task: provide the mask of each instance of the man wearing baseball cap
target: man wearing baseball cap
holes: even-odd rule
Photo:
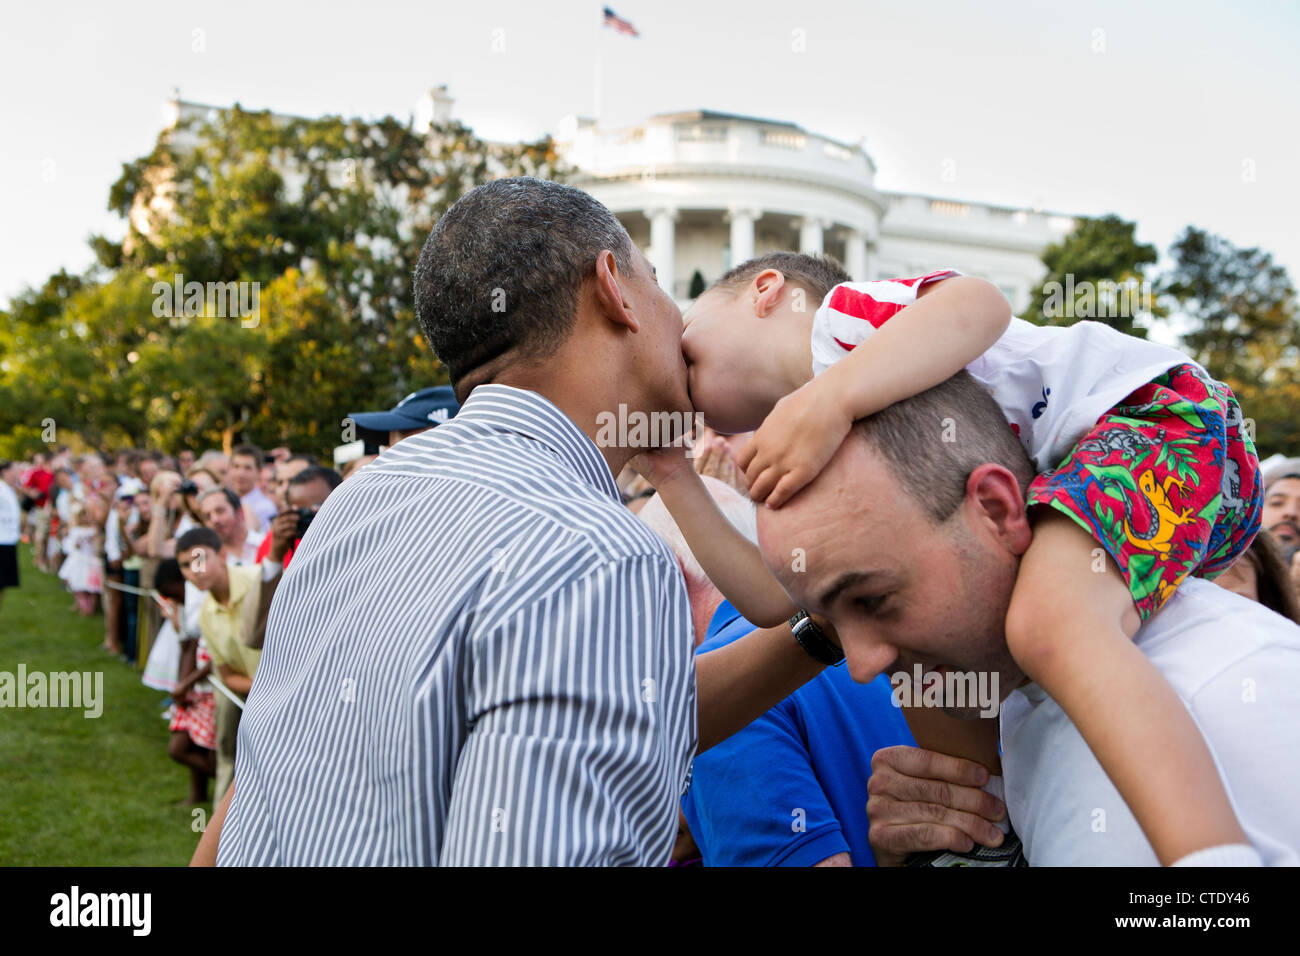
[[[401,400],[392,410],[384,411],[353,413],[349,416],[362,431],[378,433],[377,444],[383,444],[382,435],[387,434],[386,444],[390,447],[405,438],[441,424],[451,419],[460,407],[450,386],[435,386],[412,393]]]

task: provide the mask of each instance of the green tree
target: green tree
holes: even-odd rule
[[[697,298],[706,291],[707,284],[701,271],[697,269],[693,273],[690,282],[688,293],[688,297],[692,299]]]
[[[1146,269],[1158,260],[1155,246],[1138,242],[1135,236],[1135,224],[1113,215],[1081,219],[1074,230],[1060,241],[1049,246],[1041,256],[1048,273],[1034,293],[1022,318],[1040,325],[1068,325],[1083,319],[1103,322],[1125,333],[1145,338],[1148,332],[1144,324],[1164,314],[1147,283]]]
[[[50,422],[58,432],[77,434],[91,446],[140,443],[148,433],[140,396],[151,387],[136,366],[142,346],[152,334],[150,278],[136,271],[126,269],[102,283],[57,274],[38,292],[30,292],[12,303],[3,350],[5,394],[1,401],[0,426],[9,425],[11,452],[29,451]]]
[[[399,120],[287,119],[234,106],[164,129],[150,153],[125,164],[109,191],[108,207],[129,222],[123,241],[92,237],[98,266],[84,277],[59,274],[10,303],[0,337],[0,451],[28,452],[40,441],[40,422],[50,417],[91,444],[226,445],[240,439],[326,451],[339,441],[340,421],[349,411],[388,406],[415,388],[447,381],[445,372],[426,346],[414,314],[411,279],[424,239],[440,215],[462,194],[493,177],[524,174],[559,180],[567,175],[550,140],[504,146],[482,142],[463,124],[451,122],[421,133]],[[177,303],[159,313],[154,287],[164,288],[181,283],[245,283],[258,290],[260,313],[253,325],[207,307],[189,314]]]
[[[1187,351],[1217,377],[1230,385],[1240,400],[1245,415],[1255,420],[1257,443],[1264,454],[1277,451],[1300,455],[1300,375],[1296,372],[1300,351],[1300,319],[1297,315],[1296,290],[1286,270],[1260,249],[1236,247],[1226,239],[1189,226],[1171,246],[1172,267],[1161,279],[1160,290],[1191,328],[1181,338]]]

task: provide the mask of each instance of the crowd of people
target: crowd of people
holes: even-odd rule
[[[1294,864],[1300,861],[1295,780],[1271,768],[1300,746],[1300,459],[1260,459],[1235,395],[1184,354],[1092,322],[1051,330],[1013,319],[995,286],[953,271],[855,284],[831,258],[774,252],[727,272],[682,316],[610,211],[575,189],[525,178],[493,182],[466,195],[435,225],[416,271],[417,315],[453,382],[357,420],[387,437],[387,451],[347,480],[306,456],[242,445],[192,461],[147,454],[42,458],[2,473],[31,502],[30,536],[42,569],[61,576],[85,615],[103,601],[106,649],[143,663],[144,681],[172,695],[172,757],[190,769],[193,801],[215,775],[217,806],[195,860],[233,865],[669,863],[753,865]],[[661,444],[610,437],[608,415],[650,420],[692,407],[716,428]],[[927,695],[965,678],[973,699]],[[513,311],[485,303],[481,289],[503,289]],[[264,644],[275,658],[256,680]]]
[[[20,535],[31,545],[34,566],[62,579],[73,600],[68,612],[104,617],[104,650],[143,670],[142,682],[168,695],[169,756],[189,772],[188,805],[206,802],[212,777],[219,796],[232,781],[240,711],[257,669],[273,587],[315,513],[344,478],[306,454],[239,445],[230,454],[123,450],[110,458],[60,448],[0,467],[0,530],[15,542],[0,554],[0,571],[9,587],[18,585],[13,553]],[[917,772],[918,715],[895,707],[887,679],[856,684],[846,668],[829,668],[773,709],[696,760],[693,786],[683,802],[671,865],[837,865],[853,859],[900,863],[910,855],[891,852],[891,812],[904,805],[886,787]],[[1215,582],[1300,623],[1300,459],[1279,459],[1267,469],[1263,529],[1243,558]],[[706,654],[754,630],[710,580],[656,490],[630,467],[617,477],[624,506],[664,540],[677,560],[689,596],[695,652]],[[706,428],[694,441],[694,465],[722,512],[749,540],[757,542],[755,511],[737,455],[753,433],[722,435]],[[393,443],[429,428],[410,410],[433,394],[446,422],[455,412],[443,389],[423,393],[405,412],[374,413],[371,425],[402,425],[388,434]],[[989,846],[1002,842],[1007,826],[1002,802],[970,785]],[[803,840],[775,831],[762,820],[784,804],[801,805]],[[985,864],[1023,860],[1018,842],[977,851]],[[371,457],[344,468],[351,475]],[[940,776],[938,764],[923,773]],[[738,774],[750,785],[734,786]]]
[[[189,803],[206,801],[208,779],[215,776],[220,785],[232,771],[239,712],[256,668],[264,617],[256,619],[256,602],[268,597],[314,513],[343,478],[311,455],[278,448],[269,453],[243,443],[229,453],[124,449],[107,458],[95,452],[73,454],[66,446],[35,454],[28,462],[4,462],[5,489],[0,490],[0,515],[11,513],[8,547],[0,555],[0,587],[19,587],[15,549],[21,535],[29,541],[36,570],[59,577],[72,599],[68,612],[103,618],[103,650],[142,672],[143,683],[168,695],[171,757],[190,770]],[[266,585],[250,597],[242,583],[253,572]],[[348,473],[366,462],[358,459]]]

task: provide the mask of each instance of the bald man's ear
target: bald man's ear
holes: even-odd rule
[[[618,325],[624,326],[634,333],[639,330],[639,321],[633,313],[632,306],[623,289],[623,282],[631,278],[620,273],[618,264],[611,250],[602,250],[597,257],[594,286],[595,303],[602,316]]]
[[[755,312],[758,317],[766,317],[780,301],[786,283],[783,273],[775,269],[767,269],[757,275],[752,284],[752,288],[755,298]]]
[[[1003,547],[1016,556],[1024,555],[1032,539],[1032,531],[1026,511],[1024,499],[1015,475],[1003,466],[990,463],[977,467],[966,480],[966,501],[974,510],[974,520],[994,536]]]

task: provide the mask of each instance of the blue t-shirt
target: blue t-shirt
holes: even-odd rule
[[[739,733],[695,757],[690,787],[682,801],[683,811],[706,866],[811,866],[838,853],[848,852],[855,866],[876,865],[868,843],[867,788],[872,756],[878,749],[898,745],[917,746],[901,710],[894,706],[888,677],[883,674],[866,685],[854,682],[845,666],[830,667]],[[725,600],[715,613],[697,654],[708,653],[756,629]]]

